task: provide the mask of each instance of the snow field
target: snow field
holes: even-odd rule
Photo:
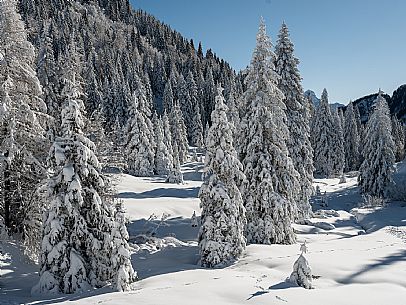
[[[192,228],[189,222],[194,210],[200,216],[199,203],[191,189],[198,188],[201,183],[197,169],[201,168],[201,163],[190,163],[183,167],[186,184],[174,185],[163,183],[163,178],[138,178],[121,174],[118,188],[119,196],[123,199],[129,220],[129,233],[133,237],[157,226],[163,213],[172,214],[157,230],[155,238],[169,237],[164,248],[152,250],[146,246],[143,250],[133,246],[132,262],[141,279],[136,285],[136,290],[124,293],[113,293],[107,288],[81,295],[67,295],[54,300],[38,299],[29,296],[29,290],[37,279],[36,268],[21,261],[17,249],[9,244],[12,260],[5,260],[6,253],[2,256],[1,299],[0,304],[106,304],[116,305],[139,304],[221,304],[313,304],[346,305],[395,304],[403,305],[406,298],[406,253],[403,233],[406,228],[405,209],[401,204],[394,204],[382,209],[359,209],[352,210],[356,217],[349,212],[361,198],[356,191],[356,178],[347,177],[347,183],[339,184],[339,179],[317,179],[314,184],[319,185],[322,193],[327,192],[329,205],[326,209],[337,209],[339,217],[313,218],[312,222],[325,222],[335,225],[335,230],[324,230],[314,226],[294,224],[297,235],[297,245],[249,245],[240,261],[226,268],[210,270],[200,268],[197,264],[199,257],[196,239],[198,228]],[[308,290],[286,282],[286,278],[291,274],[293,265],[300,253],[300,244],[306,240],[309,250],[305,255],[312,269],[314,289]],[[159,217],[153,221],[146,221],[152,213]],[[313,200],[313,208],[318,210],[317,200]]]

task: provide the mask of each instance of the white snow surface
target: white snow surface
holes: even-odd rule
[[[122,293],[114,292],[108,287],[76,295],[46,296],[30,296],[31,287],[38,281],[38,267],[27,262],[22,255],[19,245],[11,241],[3,241],[0,256],[0,304],[59,304],[82,305],[94,304],[113,305],[141,304],[145,305],[228,304],[292,304],[365,305],[378,304],[404,305],[406,298],[406,208],[403,202],[391,202],[385,208],[366,209],[356,208],[361,200],[356,183],[356,177],[347,177],[347,183],[339,184],[339,179],[315,179],[315,185],[319,185],[322,195],[326,190],[329,206],[322,209],[338,211],[323,213],[323,222],[334,225],[335,229],[327,230],[311,225],[294,225],[298,241],[293,245],[249,245],[240,261],[226,268],[210,270],[198,267],[199,254],[196,240],[199,228],[192,228],[190,221],[194,211],[200,215],[197,193],[201,183],[200,174],[195,170],[203,168],[201,163],[189,163],[182,167],[185,185],[166,184],[163,177],[143,178],[121,175],[118,187],[119,197],[123,199],[129,220],[129,231],[132,241],[138,235],[155,229],[155,240],[162,239],[162,243],[156,243],[153,251],[142,245],[133,245],[132,263],[140,278],[133,291]],[[312,269],[314,289],[304,289],[287,281],[294,263],[300,255],[300,246],[305,240],[308,247],[306,257]],[[321,209],[318,198],[312,198],[313,210]],[[320,217],[310,220],[314,223],[320,222]],[[148,221],[153,212],[158,217]],[[167,218],[159,219],[166,214],[171,214]]]

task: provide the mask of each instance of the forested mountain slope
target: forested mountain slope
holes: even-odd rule
[[[20,0],[20,11],[29,31],[31,41],[38,51],[38,74],[42,85],[46,87],[44,99],[51,115],[58,117],[60,106],[57,101],[60,93],[60,79],[57,72],[62,70],[63,63],[70,60],[82,78],[82,85],[85,92],[85,103],[88,116],[100,109],[106,120],[106,129],[111,130],[126,123],[128,116],[128,105],[135,90],[142,86],[153,108],[163,112],[163,103],[166,87],[179,102],[187,127],[191,125],[194,110],[198,104],[202,116],[203,126],[209,121],[214,99],[216,82],[222,82],[227,98],[231,92],[239,92],[241,85],[235,83],[235,74],[229,64],[217,57],[209,48],[205,55],[200,44],[196,49],[192,40],[187,40],[180,34],[147,13],[140,11],[133,11],[128,0],[79,0],[75,1],[63,0]]]

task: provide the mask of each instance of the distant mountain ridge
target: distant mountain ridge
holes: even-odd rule
[[[385,93],[383,95],[387,102],[390,110],[391,115],[396,115],[396,117],[405,123],[406,121],[406,84],[399,87],[395,90],[391,96]],[[359,110],[362,123],[366,123],[370,115],[373,111],[374,102],[379,94],[375,93],[359,98],[352,103],[357,106]]]
[[[320,102],[320,98],[318,98],[314,91],[310,90],[306,90],[304,94],[306,97],[310,98],[313,103],[314,106],[317,107],[319,106]],[[337,109],[343,107],[345,107],[346,106],[338,102],[334,102],[336,103],[331,103],[330,105],[332,109]]]

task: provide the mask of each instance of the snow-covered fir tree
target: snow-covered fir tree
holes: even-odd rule
[[[0,4],[0,145],[1,161],[0,174],[0,208],[4,221],[5,226],[13,233],[26,233],[22,239],[36,238],[30,235],[31,230],[27,230],[23,227],[28,223],[33,213],[40,213],[42,208],[40,201],[34,200],[37,189],[42,180],[46,178],[46,170],[44,165],[49,144],[46,139],[44,127],[51,118],[45,115],[46,106],[42,98],[42,91],[40,83],[34,68],[35,64],[35,49],[27,39],[27,33],[20,15],[17,11],[17,1],[13,0],[0,1]]]
[[[301,253],[299,257],[295,262],[293,267],[293,271],[289,278],[290,282],[294,283],[304,288],[309,289],[313,288],[312,285],[312,272],[308,262],[304,255],[307,251],[307,247],[305,243],[301,245]]]
[[[99,162],[104,166],[109,165],[111,159],[110,154],[112,154],[112,144],[106,135],[105,126],[106,119],[103,115],[103,110],[98,106],[89,116],[88,114],[88,119],[85,119],[86,124],[85,125],[84,132],[89,139],[95,144],[96,148],[96,152]]]
[[[360,137],[363,131],[363,126],[361,120],[360,111],[359,113],[359,108],[358,106],[354,104],[353,106],[354,110],[354,115],[356,120],[357,126],[357,127],[358,130]]]
[[[334,121],[334,134],[333,132],[334,139],[334,143],[332,147],[333,151],[333,172],[336,176],[342,174],[344,170],[345,163],[344,140],[344,136],[342,124],[343,120],[340,115],[340,110],[336,110],[332,113]]]
[[[184,115],[185,123],[188,133],[188,137],[190,144],[195,142],[200,140],[193,138],[195,130],[195,124],[200,124],[197,116],[200,116],[200,107],[198,103],[198,88],[194,79],[193,73],[190,70],[186,79],[186,85],[188,93],[187,95],[189,99],[188,106],[189,108],[186,115]],[[200,120],[201,122],[201,117]]]
[[[229,121],[233,126],[234,130],[233,134],[234,134],[235,141],[236,143],[237,132],[240,121],[239,111],[238,106],[238,98],[237,98],[234,86],[231,89],[228,100],[227,101],[227,105],[229,110],[228,113],[228,117]]]
[[[233,145],[233,125],[228,122],[227,114],[228,109],[224,102],[224,98],[222,94],[223,89],[219,86],[216,101],[216,105],[211,117],[212,125],[209,130],[206,142],[206,153],[204,175],[204,182],[200,190],[199,195],[201,202],[202,213],[201,218],[201,226],[199,234],[199,243],[201,259],[201,265],[205,267],[217,267],[226,265],[236,260],[242,253],[245,248],[246,241],[244,235],[244,229],[246,224],[245,211],[241,194],[238,187],[244,178],[242,165],[238,159],[236,151]]]
[[[326,89],[324,89],[322,95],[321,100],[313,119],[311,135],[312,144],[314,152],[314,161],[315,173],[321,176],[330,177],[335,174],[334,162],[335,156],[334,146],[336,137],[335,130],[336,123],[330,109],[328,101],[328,94]]]
[[[340,123],[342,127],[343,131],[344,129],[345,123],[345,119],[343,109],[344,108],[340,107],[337,110],[337,112],[339,117]]]
[[[129,118],[126,129],[126,133],[127,137],[126,141],[127,163],[128,172],[133,175],[144,177],[152,176],[154,171],[154,146],[155,148],[153,129],[152,124],[148,116],[148,109],[143,101],[145,101],[145,96],[141,95],[137,95],[137,93],[142,93],[139,91],[133,95],[133,102],[130,112]]]
[[[85,108],[80,97],[80,91],[73,73],[64,80],[62,95],[65,106],[62,111],[61,133],[55,140],[51,148],[49,158],[52,176],[48,182],[48,198],[50,205],[46,213],[43,234],[40,278],[39,282],[33,289],[33,293],[72,293],[103,285],[109,282],[113,282],[117,288],[128,287],[135,279],[135,274],[132,268],[126,268],[125,275],[120,276],[120,280],[114,280],[121,271],[121,266],[131,264],[128,257],[113,265],[113,254],[118,252],[123,253],[122,244],[126,244],[125,250],[129,251],[125,233],[119,239],[112,239],[113,229],[116,225],[113,212],[112,197],[106,193],[106,182],[101,173],[101,167],[94,152],[96,146],[81,132],[84,126],[82,113]],[[125,227],[120,229],[126,231]]]
[[[392,180],[392,175],[394,168],[396,147],[391,134],[392,128],[388,105],[380,90],[378,96],[375,102],[375,109],[368,121],[366,128],[365,135],[364,146],[362,152],[364,160],[360,168],[359,183],[362,192],[377,197],[385,197],[387,187]]]
[[[404,128],[402,124],[396,117],[397,116],[392,116],[391,123],[392,121],[392,136],[395,143],[395,148],[396,146],[395,153],[395,158],[396,162],[402,161],[404,159],[405,155],[405,133]]]
[[[188,152],[188,148],[187,133],[186,128],[183,117],[182,112],[180,109],[179,102],[175,101],[171,112],[169,118],[171,129],[170,127],[172,138],[172,145],[174,152],[174,159],[175,157],[175,150],[177,151],[180,164],[184,164],[187,160]]]
[[[167,156],[170,158],[170,162],[173,163],[173,153],[172,138],[171,127],[169,119],[169,117],[166,111],[165,110],[162,116],[162,123],[163,137],[163,141],[166,146],[168,150],[169,155]]]
[[[200,107],[196,102],[195,104],[195,108],[193,118],[193,122],[191,128],[191,141],[192,145],[201,148],[204,146],[203,139],[203,128],[200,111]]]
[[[155,164],[155,168],[154,172],[158,175],[167,175],[172,167],[173,166],[172,161],[172,155],[171,157],[172,152],[170,152],[165,142],[163,127],[163,122],[161,118],[155,113],[153,117],[153,122],[155,138],[156,145],[155,152],[155,159],[154,157]]]
[[[174,98],[172,88],[171,82],[172,81],[168,80],[165,86],[163,98],[163,110],[169,113],[172,110]]]
[[[111,267],[113,270],[111,281],[114,287],[119,291],[127,291],[132,289],[132,284],[138,279],[137,274],[133,269],[131,262],[131,253],[129,249],[128,240],[129,237],[127,229],[125,225],[126,223],[125,214],[122,203],[120,201],[116,203],[114,211],[114,224],[111,233],[111,242],[113,246],[112,253],[110,254],[111,258]]]
[[[177,85],[177,95],[178,99],[177,101],[180,107],[182,114],[183,119],[186,129],[187,132],[191,126],[192,122],[193,110],[192,98],[190,94],[191,93],[189,90],[188,85],[190,85],[190,74],[188,74],[187,78],[187,82],[185,79],[182,74],[179,77]],[[190,138],[188,133],[188,139]],[[193,76],[192,74],[192,78],[193,80]]]
[[[353,171],[358,170],[360,163],[360,158],[359,154],[360,148],[360,137],[357,124],[356,117],[354,111],[353,103],[351,101],[346,109],[345,114],[344,139],[345,164],[345,172]]]
[[[285,112],[286,108],[283,102],[284,95],[277,87],[278,78],[274,65],[275,55],[271,49],[271,42],[266,32],[266,28],[263,20],[261,20],[257,37],[257,42],[245,82],[247,89],[243,95],[244,102],[246,106],[246,113],[241,123],[241,128],[239,132],[239,144],[240,159],[244,167],[244,172],[247,179],[242,189],[247,221],[246,236],[249,243],[271,244],[276,243],[289,244],[295,242],[295,236],[291,223],[297,216],[297,211],[295,199],[296,190],[300,187],[298,180],[298,175],[289,156],[287,145],[289,134]]]
[[[173,151],[173,162],[172,167],[170,170],[166,179],[167,184],[168,183],[183,184],[183,175],[181,171],[181,168],[179,158],[179,153],[177,147],[178,146],[174,146]]]
[[[191,218],[191,226],[194,227],[198,227],[198,220],[196,215],[196,211],[194,211]],[[1,222],[0,224],[1,226]]]
[[[51,117],[55,119],[51,126],[60,121],[60,114],[61,108],[59,95],[60,91],[59,67],[55,59],[52,36],[55,29],[54,28],[52,23],[48,21],[44,21],[40,32],[39,47],[37,62],[37,71],[38,77],[43,87],[43,97],[47,107],[47,112]]]
[[[214,107],[214,103],[216,94],[216,90],[215,83],[213,75],[213,71],[211,67],[210,66],[206,73],[205,78],[205,82],[203,86],[203,90],[205,110],[203,120],[203,124],[211,123],[211,112],[213,111]]]
[[[309,203],[309,199],[313,193],[312,180],[313,182],[313,152],[310,140],[310,129],[309,125],[310,115],[307,105],[307,101],[304,96],[303,89],[301,83],[301,77],[298,68],[299,61],[294,55],[294,46],[290,39],[288,27],[283,23],[280,30],[276,47],[276,60],[275,65],[279,78],[278,86],[285,97],[284,101],[286,108],[287,125],[289,129],[290,137],[288,138],[287,145],[289,150],[289,154],[296,170],[300,176],[300,188],[296,190],[295,194],[298,210],[298,218],[302,219],[311,217],[311,207]]]

